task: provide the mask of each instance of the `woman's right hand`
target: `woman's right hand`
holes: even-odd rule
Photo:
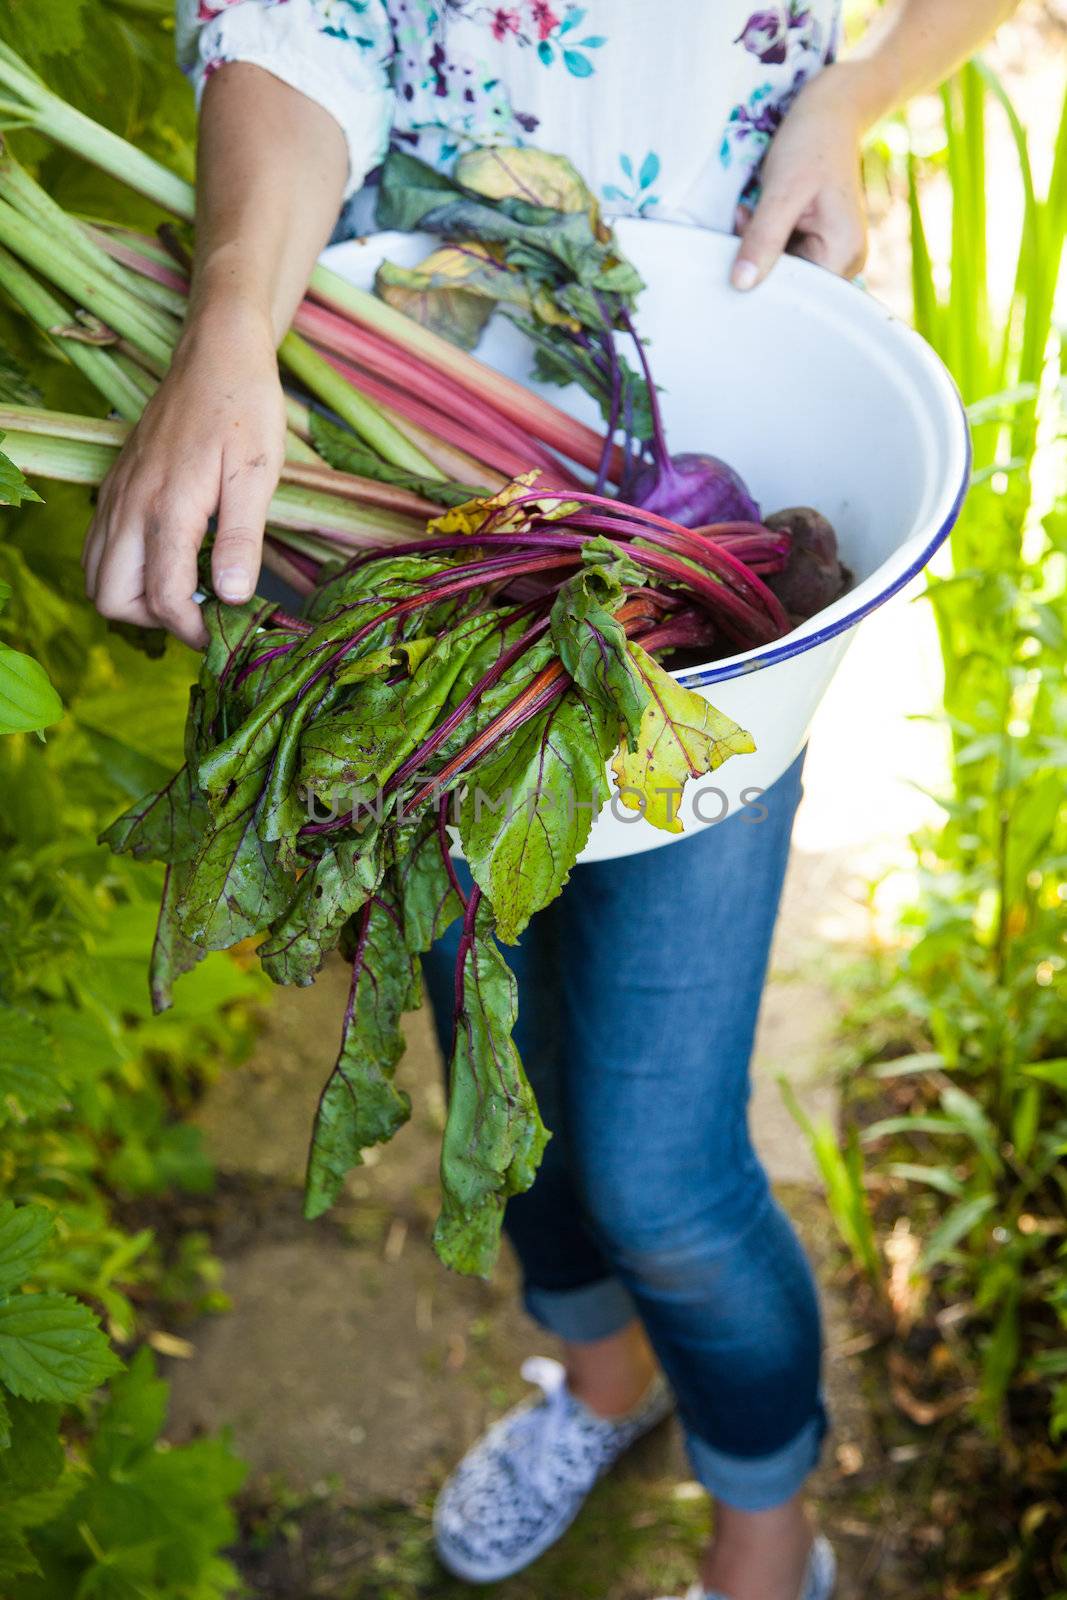
[[[218,597],[237,604],[252,595],[258,578],[267,509],[284,461],[286,420],[270,317],[243,304],[206,305],[186,328],[171,367],[101,487],[83,553],[87,592],[104,618],[167,629],[196,649],[206,644],[206,631],[193,595],[197,587],[197,556],[212,514],[219,518],[212,554],[212,584]]]

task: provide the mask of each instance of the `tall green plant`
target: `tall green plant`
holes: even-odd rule
[[[1046,1386],[1053,1436],[1067,1433],[1067,1363],[1061,1359],[1067,1316],[1067,1270],[1059,1243],[1067,1218],[1067,1088],[1056,1065],[1067,1053],[1067,783],[1067,509],[1062,396],[1063,346],[1052,319],[1067,235],[1067,97],[1061,114],[1048,187],[1040,194],[1031,163],[1028,134],[1016,107],[987,65],[970,63],[942,93],[951,230],[948,261],[935,261],[924,218],[945,193],[931,158],[908,157],[915,323],[952,369],[969,406],[975,438],[975,485],[950,542],[949,567],[929,585],[945,668],[945,712],[953,741],[944,826],[916,841],[923,894],[910,919],[913,941],[893,996],[924,1021],[933,1045],[922,1114],[885,1120],[867,1131],[868,1142],[893,1152],[902,1140],[915,1148],[889,1171],[924,1185],[944,1206],[918,1269],[943,1291],[970,1306],[968,1358],[973,1363],[978,1417],[992,1432],[1010,1426],[1017,1383],[1023,1376]],[[1011,243],[1012,287],[999,302],[988,246],[987,143],[999,117],[1014,147],[1021,225]],[[1004,250],[1004,197],[997,196],[998,249]]]

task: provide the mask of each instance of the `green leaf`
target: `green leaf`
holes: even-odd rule
[[[0,1581],[12,1579],[31,1574],[38,1574],[41,1570],[38,1562],[22,1533],[0,1521]]]
[[[0,1201],[0,1295],[9,1294],[27,1281],[44,1251],[53,1230],[53,1214],[42,1206],[34,1204],[18,1206],[11,1200]]]
[[[210,826],[178,894],[178,925],[186,940],[205,949],[225,949],[264,930],[283,910],[291,893],[291,879],[280,864],[278,844],[263,842],[254,824],[262,789],[259,774],[252,772],[237,785],[224,822]]]
[[[41,405],[41,392],[34,384],[25,368],[6,350],[0,347],[0,403],[24,405],[33,407]]]
[[[339,470],[409,490],[443,506],[459,505],[482,491],[479,487],[428,479],[386,463],[354,433],[314,410],[310,417],[311,444],[330,466]]]
[[[683,831],[678,811],[686,780],[713,771],[731,756],[755,751],[753,737],[695,692],[682,687],[640,647],[630,642],[628,646],[638,677],[650,695],[634,751],[620,749],[612,765],[622,803],[629,809],[637,811],[651,824],[674,834]]]
[[[462,912],[463,906],[444,861],[436,814],[431,811],[422,814],[412,830],[408,831],[398,846],[398,864],[395,875],[405,939],[409,950],[419,953],[427,952]]]
[[[48,1293],[20,1295],[0,1303],[0,1380],[18,1397],[54,1401],[71,1401],[92,1390],[122,1366],[112,1352],[92,1312],[68,1295]]]
[[[335,948],[347,921],[362,907],[377,888],[383,872],[381,837],[376,834],[369,838],[342,838],[334,845],[328,844],[319,860],[304,873],[287,908],[275,922],[257,952],[264,970],[277,984],[310,984],[329,953]]]
[[[51,0],[46,11],[32,4],[11,5],[5,8],[3,31],[4,42],[31,64],[57,56],[78,52],[85,41],[85,13],[87,0]]]
[[[950,1210],[928,1237],[919,1264],[920,1270],[927,1272],[946,1259],[960,1242],[996,1207],[996,1196],[985,1194],[964,1200]]]
[[[30,1016],[0,1005],[0,1125],[13,1113],[18,1119],[48,1117],[67,1104],[66,1086],[53,1043],[45,1029]]]
[[[411,678],[394,684],[371,678],[361,683],[342,708],[327,716],[319,716],[303,738],[298,781],[335,808],[347,812],[360,805],[374,806],[383,787],[433,727],[461,672],[496,626],[495,617],[481,615],[452,627],[424,654]]]
[[[18,507],[25,502],[43,503],[42,497],[33,490],[23,473],[7,455],[0,451],[0,506]],[[0,431],[0,442],[6,436]]]
[[[460,808],[459,833],[473,877],[494,906],[497,933],[505,942],[514,943],[532,916],[559,895],[609,793],[605,764],[618,741],[618,714],[613,704],[590,703],[572,690],[501,743],[499,749],[476,764]]]
[[[151,1351],[143,1345],[137,1352],[126,1371],[117,1375],[109,1385],[109,1401],[101,1415],[89,1448],[89,1458],[95,1470],[102,1475],[124,1472],[137,1458],[153,1447],[163,1427],[167,1410],[168,1384],[156,1376]]]
[[[158,791],[144,796],[100,834],[98,842],[107,845],[115,854],[126,853],[138,859],[148,859],[170,863],[191,860],[198,850],[209,821],[207,807],[197,791],[188,765],[184,764]]]
[[[183,896],[188,886],[190,871],[189,863],[180,860],[166,869],[159,913],[149,961],[149,990],[154,1013],[159,1014],[169,1009],[173,1002],[173,987],[177,978],[192,971],[206,955],[204,948],[187,937],[181,928],[180,911]]]
[[[1023,1069],[1028,1076],[1050,1085],[1062,1092],[1067,1093],[1067,1057],[1052,1059],[1030,1064]]]
[[[59,1405],[28,1400],[11,1395],[5,1397],[10,1435],[10,1447],[0,1454],[0,1505],[9,1506],[16,1500],[45,1491],[55,1484],[64,1470],[65,1454],[59,1431],[61,1411]],[[20,1525],[26,1525],[20,1517]]]
[[[625,730],[630,751],[634,751],[650,695],[649,687],[637,672],[635,662],[628,649],[624,625],[614,615],[625,599],[624,583],[630,588],[634,574],[632,564],[624,560],[588,566],[563,583],[552,606],[551,634],[564,667],[585,696]]]
[[[890,1163],[887,1169],[889,1175],[906,1181],[926,1184],[953,1198],[959,1198],[964,1192],[963,1184],[945,1167],[925,1166],[909,1163]]]
[[[38,731],[55,723],[63,716],[64,707],[42,666],[33,658],[0,642],[0,734]]]
[[[442,1211],[434,1231],[434,1244],[443,1262],[458,1271],[488,1276],[496,1260],[506,1198],[531,1187],[548,1137],[512,1037],[517,1014],[517,985],[493,936],[492,912],[483,900],[465,929],[471,936],[461,948],[461,1002],[450,1061],[450,1098],[442,1151]]]
[[[353,927],[356,941],[348,1005],[343,1024],[341,1052],[323,1091],[316,1114],[305,1187],[304,1214],[313,1219],[327,1210],[340,1193],[347,1171],[362,1163],[362,1151],[375,1144],[387,1142],[410,1115],[410,1097],[394,1085],[393,1074],[405,1047],[399,1025],[403,1012],[419,1002],[419,975],[414,960],[397,934],[395,898],[388,892],[366,903]]]

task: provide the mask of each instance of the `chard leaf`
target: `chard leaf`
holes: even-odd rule
[[[443,856],[436,813],[427,810],[398,846],[398,861],[396,876],[405,939],[410,950],[419,953],[427,952],[463,911],[463,904],[455,890]]]
[[[183,935],[193,944],[209,950],[225,949],[262,931],[280,914],[288,900],[292,882],[280,863],[277,844],[263,841],[256,831],[255,816],[261,793],[261,775],[254,773],[237,784],[227,804],[224,820],[213,823],[188,869],[188,875],[178,893],[178,925]]]
[[[496,1262],[505,1200],[531,1186],[548,1137],[512,1037],[517,1014],[517,984],[493,937],[493,916],[486,902],[475,903],[461,964],[462,1003],[451,1054],[449,1108],[442,1149],[442,1210],[434,1232],[434,1243],[442,1262],[458,1271],[487,1276]]]
[[[318,861],[304,873],[284,914],[272,924],[268,937],[257,949],[264,970],[276,983],[310,985],[329,953],[335,948],[345,924],[366,902],[380,884],[383,867],[380,835],[369,838],[345,838],[334,844],[328,844]]]
[[[694,692],[682,687],[649,655],[632,641],[628,646],[638,676],[650,695],[634,750],[619,749],[612,766],[622,802],[629,809],[641,812],[646,821],[673,834],[683,831],[677,812],[686,781],[714,770],[733,754],[751,753],[756,749],[752,736]]]
[[[618,744],[619,719],[614,705],[587,701],[572,690],[507,739],[498,750],[473,770],[460,810],[459,833],[474,880],[493,904],[498,935],[513,944],[534,914],[557,897],[588,838],[593,821],[610,794],[604,765]]]
[[[551,633],[562,663],[585,697],[625,728],[630,750],[634,749],[650,693],[647,685],[639,676],[627,646],[625,630],[614,614],[626,598],[622,582],[631,583],[633,564],[624,559],[616,562],[590,565],[570,578],[561,586],[551,611]]]
[[[256,646],[258,630],[264,627],[278,607],[275,603],[266,602],[256,595],[241,605],[224,604],[211,598],[201,607],[201,616],[208,634],[208,642],[202,658],[202,683],[229,680]]]
[[[502,260],[500,249],[459,240],[439,247],[415,267],[406,269],[385,260],[376,273],[375,288],[380,298],[421,324],[466,349],[474,349],[496,306],[501,305],[546,324],[580,331],[582,323],[560,304],[556,294]]]
[[[455,182],[405,152],[391,151],[384,164],[377,208],[379,228],[429,232],[450,239],[505,247],[505,261],[530,276],[536,287],[569,280],[595,285],[621,262],[611,231],[602,223],[596,201],[566,159],[523,148],[470,153],[458,162]]]
[[[429,479],[386,463],[354,433],[313,410],[310,417],[311,444],[327,463],[337,469],[376,481],[411,490],[436,503],[447,506],[460,503],[478,491],[476,487]]]
[[[185,936],[180,925],[179,907],[190,876],[190,865],[186,860],[169,864],[165,874],[159,914],[149,964],[149,989],[153,1010],[157,1014],[169,1009],[173,1002],[173,985],[178,977],[191,971],[206,955],[205,949]]]
[[[419,978],[414,960],[397,934],[397,909],[391,893],[370,899],[357,916],[352,978],[339,1057],[322,1093],[315,1120],[305,1186],[304,1213],[311,1220],[327,1210],[340,1193],[347,1171],[362,1163],[362,1152],[372,1145],[387,1142],[410,1115],[410,1097],[393,1083],[394,1070],[404,1048],[400,1025],[403,1012],[417,1003]]]
[[[500,299],[529,308],[529,297],[520,276],[511,272],[486,246],[459,242],[440,246],[414,268],[401,267],[384,260],[375,275],[375,291],[383,301],[466,350],[475,348]]]
[[[518,476],[493,495],[475,497],[448,510],[429,522],[427,531],[432,534],[461,534],[474,536],[488,527],[497,533],[524,529],[527,525],[531,510],[535,510],[546,520],[562,520],[579,508],[578,502],[562,502],[554,499],[527,502],[510,510],[514,503],[538,485],[541,474],[535,469]]]
[[[437,761],[443,764],[455,755],[500,712],[510,705],[540,671],[555,659],[556,651],[550,636],[546,633],[537,638],[494,684],[483,690],[475,703],[437,753]],[[520,638],[527,625],[527,619],[519,617],[488,635],[457,680],[445,710],[448,714],[458,708],[472,686],[497,664],[500,655]]]
[[[516,199],[564,213],[583,212],[596,219],[598,215],[597,201],[575,167],[566,157],[531,147],[502,148],[485,146],[466,152],[457,162],[455,176],[457,185],[491,200]]]
[[[298,778],[301,739],[306,724],[321,715],[326,707],[337,699],[337,686],[328,679],[317,697],[305,695],[288,714],[279,714],[280,725],[257,813],[257,830],[264,841],[280,843],[280,860],[291,870],[297,863],[296,847],[299,830],[309,820],[307,804],[300,796]]]
[[[409,679],[396,684],[370,679],[359,685],[355,697],[331,715],[318,718],[305,735],[301,753],[299,781],[328,803],[348,809],[377,800],[378,793],[434,726],[461,672],[496,626],[494,616],[476,616],[450,630],[425,651]]]
[[[459,198],[463,192],[451,178],[402,150],[391,150],[383,165],[376,209],[376,224],[379,229],[406,232],[419,231],[425,216],[445,201]]]
[[[170,863],[189,860],[197,851],[208,823],[207,807],[195,787],[188,765],[184,764],[160,790],[143,797],[99,835],[98,843],[107,845],[115,854],[128,853],[138,859],[148,859]]]

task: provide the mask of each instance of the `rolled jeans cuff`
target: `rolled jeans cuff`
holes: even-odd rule
[[[688,1453],[696,1476],[714,1498],[735,1509],[748,1512],[767,1510],[783,1504],[797,1494],[818,1462],[827,1429],[826,1411],[822,1406],[793,1440],[772,1455],[756,1457],[737,1457],[720,1452],[692,1433],[687,1438]]]
[[[618,1332],[636,1317],[636,1308],[627,1290],[615,1279],[609,1277],[575,1289],[563,1290],[549,1290],[527,1286],[524,1293],[524,1304],[529,1315],[544,1328],[562,1339],[578,1343],[600,1340]]]

